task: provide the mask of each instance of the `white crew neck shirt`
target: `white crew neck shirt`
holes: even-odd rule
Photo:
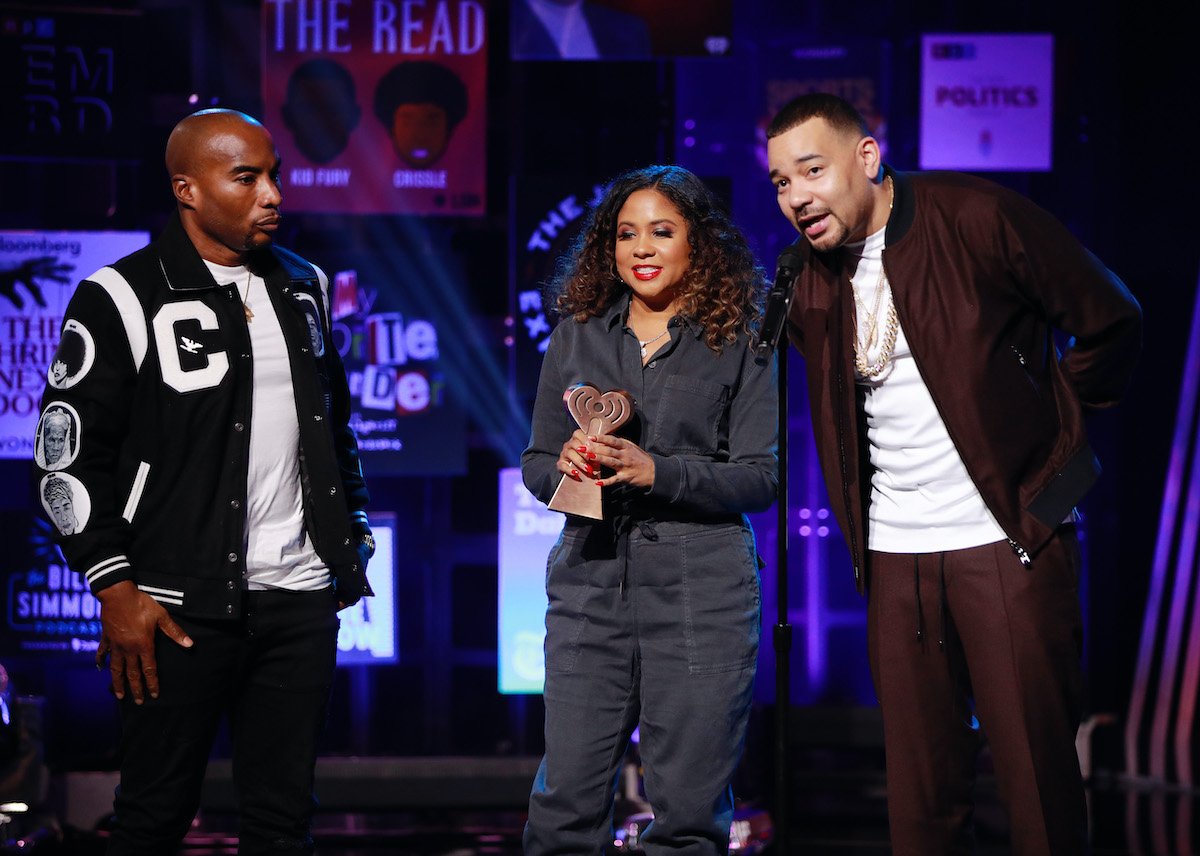
[[[881,376],[869,380],[855,372],[856,385],[863,391],[869,455],[873,469],[869,510],[868,546],[872,551],[895,553],[925,553],[969,548],[1007,539],[972,481],[921,376],[901,326],[898,331],[893,356]],[[884,228],[859,243],[846,245],[846,258],[857,300],[857,337],[863,341],[881,279]],[[877,359],[886,335],[889,294],[883,294],[880,304],[875,345],[867,353],[868,365]]]
[[[245,266],[229,267],[204,261],[218,283],[235,286],[254,317],[247,322],[251,345],[253,386],[245,518],[246,586],[251,590],[283,589],[307,592],[327,587],[332,582],[329,570],[314,549],[305,529],[299,459],[299,426],[287,349],[283,332],[262,277],[251,273]]]

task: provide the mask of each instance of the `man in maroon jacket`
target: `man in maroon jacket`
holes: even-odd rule
[[[805,261],[788,319],[790,338],[805,357],[816,441],[834,512],[849,543],[858,588],[868,595],[869,657],[884,720],[890,826],[894,853],[916,856],[970,852],[974,759],[979,744],[974,715],[991,744],[1000,795],[1010,814],[1014,853],[1070,855],[1086,849],[1086,807],[1074,742],[1081,706],[1079,563],[1074,507],[1100,472],[1084,431],[1083,409],[1114,405],[1129,381],[1140,342],[1140,308],[1126,288],[1055,219],[1022,196],[985,181],[956,173],[900,174],[883,165],[878,144],[853,106],[834,96],[811,93],[786,104],[767,129],[769,166],[781,210],[801,234]],[[1055,330],[1074,338],[1065,354],[1055,349]]]

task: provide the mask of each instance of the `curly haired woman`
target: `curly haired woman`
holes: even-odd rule
[[[545,754],[532,790],[525,854],[599,854],[612,847],[615,780],[632,733],[639,726],[645,790],[655,818],[640,840],[646,854],[726,854],[733,806],[730,782],[743,748],[761,627],[757,552],[746,513],[768,509],[776,495],[777,400],[774,362],[756,359],[749,344],[764,280],[745,241],[702,181],[678,166],[654,166],[624,174],[608,187],[555,280],[561,322],[549,340],[534,408],[531,442],[521,459],[525,485],[542,501],[549,501],[562,477],[601,484],[604,521],[570,515],[548,560],[545,707]],[[635,403],[633,416],[612,435],[590,435],[577,427],[562,405],[564,390],[581,383],[629,393]]]

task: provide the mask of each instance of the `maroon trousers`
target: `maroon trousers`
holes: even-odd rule
[[[869,657],[884,724],[889,824],[895,856],[930,856],[971,853],[975,759],[984,734],[991,749],[999,793],[1011,821],[1012,853],[1069,856],[1086,852],[1087,819],[1084,794],[1074,741],[1081,714],[1082,678],[1080,664],[1082,627],[1077,593],[1079,557],[1073,526],[1066,525],[1026,568],[1005,542],[949,552],[913,554],[869,553]],[[971,727],[974,713],[981,729]]]

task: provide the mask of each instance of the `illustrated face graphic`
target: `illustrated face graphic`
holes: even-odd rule
[[[298,69],[289,85],[287,102],[282,106],[282,115],[285,123],[292,132],[297,148],[309,159],[317,163],[326,163],[342,152],[348,144],[350,135],[360,120],[360,111],[355,101],[353,82],[346,70],[327,60],[314,60]]]
[[[50,401],[38,422],[35,438],[34,463],[45,470],[63,470],[74,461],[79,449],[79,417],[74,408],[62,401]],[[56,481],[63,482],[62,487],[67,487],[61,475]]]
[[[75,521],[71,500],[65,496],[57,496],[50,500],[51,513],[59,529],[65,534],[70,534],[74,531]]]
[[[399,156],[407,163],[416,168],[424,168],[436,162],[448,147],[450,133],[448,117],[444,108],[432,103],[406,103],[397,107],[393,114],[391,133],[394,146]]]
[[[87,490],[79,480],[69,474],[61,473],[52,473],[44,478],[40,485],[40,497],[43,507],[62,535],[69,535],[83,531],[90,517],[91,503]]]
[[[88,373],[95,359],[95,345],[92,335],[85,326],[76,319],[70,318],[64,322],[61,338],[47,373],[47,379],[50,385],[57,389],[68,389],[83,379]]]
[[[47,483],[44,490],[45,506],[58,529],[64,535],[74,534],[79,525],[76,517],[71,487],[66,481],[53,476],[51,481]]]
[[[323,340],[316,319],[310,314],[306,313],[306,318],[308,323],[312,345],[318,356],[321,356],[323,352]]]
[[[64,418],[47,421],[44,431],[44,448],[45,460],[48,465],[57,463],[66,451],[69,422]]]

